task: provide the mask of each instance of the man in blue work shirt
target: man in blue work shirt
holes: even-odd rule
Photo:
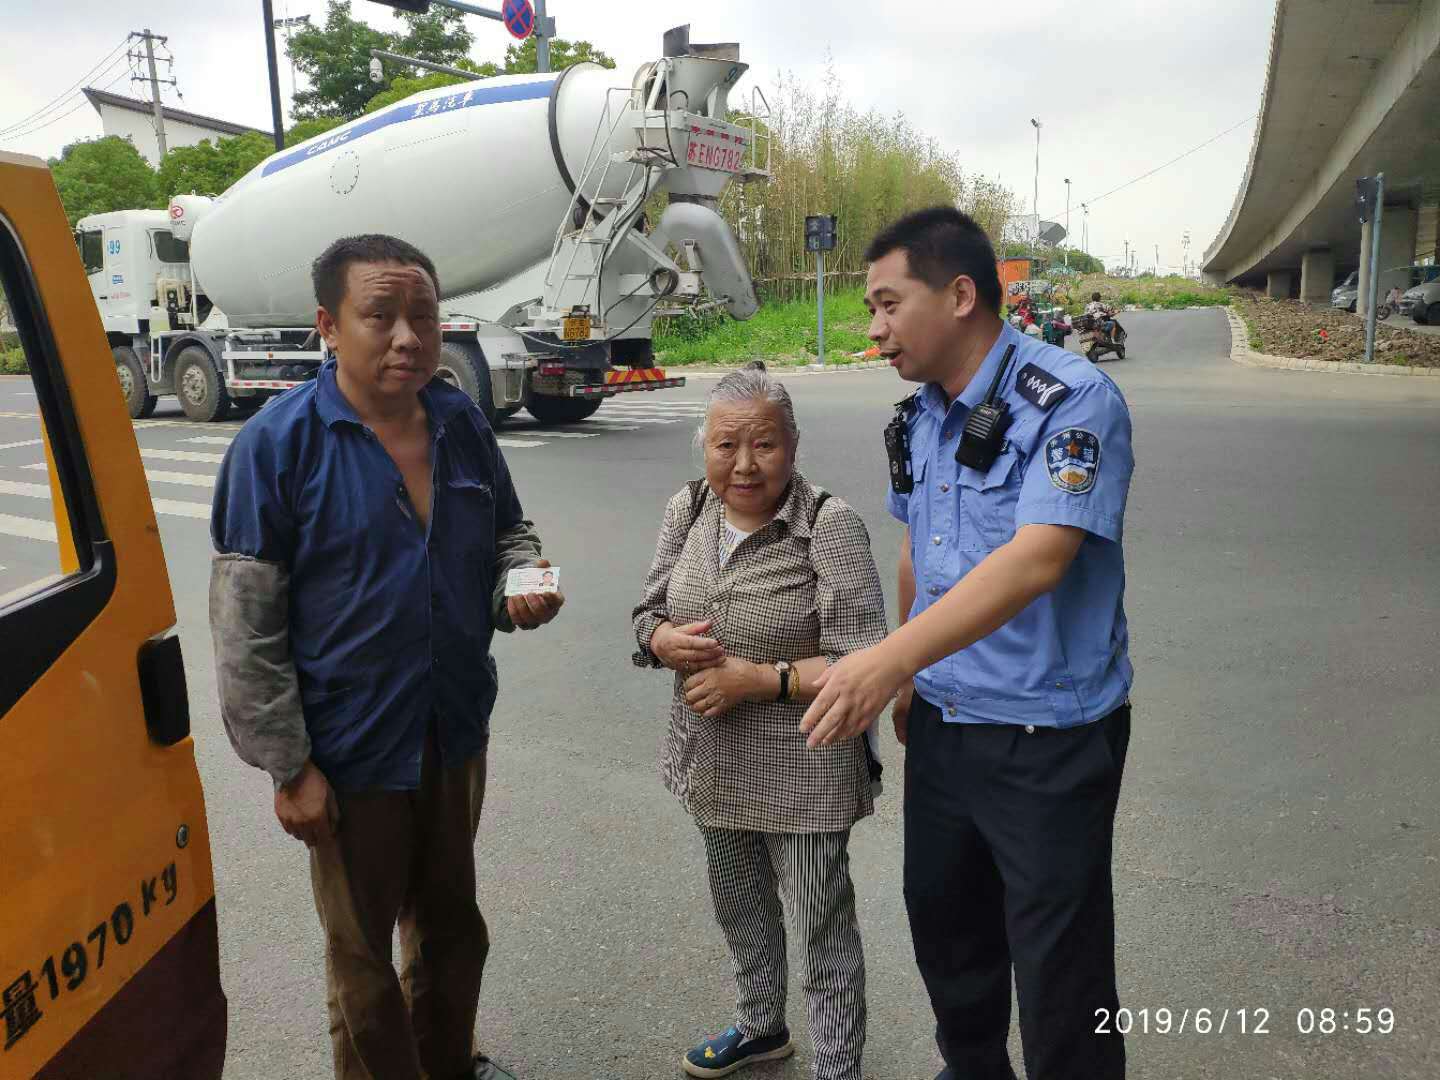
[[[1117,1008],[1111,868],[1113,824],[1131,726],[1121,527],[1133,464],[1129,410],[1117,387],[1084,358],[1018,333],[999,319],[1000,288],[991,244],[972,218],[941,206],[906,216],[876,237],[869,250],[866,302],[873,314],[869,335],[905,380],[924,384],[901,411],[914,490],[890,495],[889,510],[908,527],[899,572],[902,626],[883,643],[836,663],[802,724],[813,746],[852,736],[872,723],[893,696],[896,736],[906,745],[904,890],[917,960],[936,1014],[944,1080],[1014,1080],[1007,1052],[1013,967],[1026,1069],[1031,1080],[1115,1080],[1125,1075],[1123,1040],[1103,1019]]]
[[[210,609],[222,719],[238,755],[274,778],[276,815],[286,832],[309,845],[312,886],[325,937],[328,1002],[337,1080],[490,1080],[508,1075],[472,1052],[479,991],[489,939],[476,899],[473,847],[484,794],[489,721],[498,686],[490,646],[494,630],[532,629],[554,618],[564,600],[558,593],[505,597],[505,574],[517,566],[546,566],[533,525],[524,518],[495,436],[473,401],[435,376],[441,347],[436,267],[415,247],[389,236],[367,235],[337,240],[313,264],[318,330],[335,355],[312,382],[273,401],[239,432],[221,466],[213,509]],[[391,938],[399,923],[404,986],[391,962]]]

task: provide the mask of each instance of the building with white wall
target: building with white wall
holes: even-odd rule
[[[86,87],[83,92],[99,115],[104,135],[129,139],[144,158],[153,166],[159,166],[160,156],[154,122],[153,106],[150,102]],[[271,140],[273,133],[168,107],[161,106],[167,148],[195,145],[206,139],[213,141],[255,131]]]

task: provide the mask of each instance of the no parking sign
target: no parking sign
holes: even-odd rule
[[[502,11],[502,19],[508,31],[517,39],[524,40],[532,34],[535,24],[534,11],[530,0],[504,0]]]

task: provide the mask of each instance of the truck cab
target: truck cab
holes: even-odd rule
[[[168,213],[163,210],[126,210],[88,216],[77,223],[75,238],[106,334],[129,337],[146,334],[151,329],[178,329],[192,306],[194,287],[187,243],[171,234]]]

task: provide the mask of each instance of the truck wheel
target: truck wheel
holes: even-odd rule
[[[480,407],[487,420],[493,427],[497,421],[489,369],[482,350],[475,344],[456,342],[446,342],[442,345],[440,358],[435,377],[461,389]]]
[[[1440,324],[1440,302],[1428,304],[1426,311],[1426,323],[1433,325]]]
[[[148,392],[149,386],[145,371],[134,350],[127,346],[120,346],[112,349],[118,380],[127,405],[129,416],[133,419],[141,419],[150,416],[156,407],[157,397]]]
[[[181,350],[175,365],[175,380],[176,392],[183,410],[190,419],[201,422],[220,421],[228,415],[231,402],[219,370],[209,352],[201,345],[190,345]]]
[[[601,403],[601,399],[567,398],[532,394],[526,406],[532,415],[543,425],[554,425],[575,423],[588,418],[597,411]]]

